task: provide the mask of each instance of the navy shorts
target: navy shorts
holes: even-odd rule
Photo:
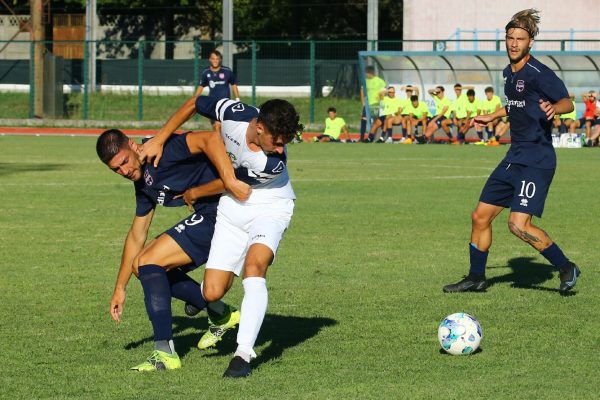
[[[479,201],[485,203],[510,208],[512,212],[518,212],[541,217],[543,212],[545,202],[555,171],[554,169],[543,169],[517,164],[512,164],[502,161],[492,173],[488,179],[482,191]]]
[[[441,117],[437,120],[436,119],[436,124],[438,128],[441,128],[441,125],[443,121],[447,119],[447,118],[443,116]]]
[[[215,209],[203,212],[197,211],[179,222],[171,228],[164,232],[174,240],[192,260],[193,264],[181,268],[184,272],[188,272],[207,262],[216,221],[216,207]]]

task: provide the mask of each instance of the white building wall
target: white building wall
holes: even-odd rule
[[[403,40],[419,40],[429,39],[442,40],[454,38],[457,28],[465,30],[494,30],[499,29],[501,40],[504,33],[504,28],[514,13],[527,8],[534,8],[541,11],[540,35],[536,39],[570,39],[569,32],[553,33],[548,31],[575,29],[575,39],[600,39],[600,0],[526,0],[404,0]],[[480,34],[478,39],[496,39],[495,33]],[[465,39],[473,38],[467,33],[463,33],[460,38]],[[431,50],[430,46],[419,50]],[[596,32],[581,32],[590,30]]]

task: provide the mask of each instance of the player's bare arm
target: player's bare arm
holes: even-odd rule
[[[217,179],[208,183],[198,186],[189,188],[182,194],[174,197],[177,198],[182,198],[190,210],[191,211],[193,210],[193,206],[198,200],[198,199],[224,193],[226,191],[224,183],[221,179]]]
[[[494,112],[490,114],[480,115],[476,116],[473,120],[474,125],[475,124],[480,124],[484,125],[498,118],[501,118],[507,116],[506,108],[503,107],[498,109]]]
[[[154,209],[146,215],[141,217],[135,216],[125,240],[120,266],[112,298],[111,298],[109,311],[112,319],[118,323],[120,322],[126,295],[126,288],[133,272],[133,260],[143,248],[148,235],[148,231],[154,214]]]
[[[224,144],[220,135],[212,132],[197,132],[186,135],[186,141],[192,154],[205,153],[216,168],[222,180],[221,184],[237,199],[241,201],[246,201],[250,195],[251,191],[251,187],[245,183],[236,179],[234,170],[225,148]]]
[[[573,111],[574,107],[570,99],[568,98],[564,98],[553,104],[551,102],[540,99],[539,102],[540,108],[546,115],[548,120],[552,120],[555,115],[565,114]]]

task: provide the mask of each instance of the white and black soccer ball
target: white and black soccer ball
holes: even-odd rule
[[[452,355],[462,355],[471,354],[477,350],[483,336],[482,328],[476,318],[466,313],[454,313],[444,318],[438,329],[438,339],[443,350]]]

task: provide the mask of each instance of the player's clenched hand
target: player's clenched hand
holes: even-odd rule
[[[540,109],[546,114],[547,120],[552,120],[554,117],[556,113],[555,109],[553,104],[548,101],[541,99],[540,98],[539,103]]]
[[[239,201],[247,201],[252,191],[251,186],[237,179],[235,179],[225,185],[227,190]]]
[[[189,188],[182,194],[174,196],[174,199],[181,198],[183,198],[184,201],[186,205],[187,205],[190,212],[193,212],[194,210],[193,206],[197,200],[201,197],[194,188]]]
[[[493,120],[492,119],[489,115],[480,115],[478,116],[477,116],[472,120],[470,125],[475,127],[477,129],[475,130],[480,130],[486,125]]]
[[[157,138],[152,138],[145,143],[142,147],[141,152],[139,155],[140,161],[145,161],[152,162],[154,159],[154,167],[157,167],[160,160],[162,156],[163,150],[163,143],[156,139]]]
[[[121,321],[121,317],[123,310],[123,305],[125,301],[126,295],[125,290],[121,290],[115,289],[115,290],[111,299],[110,306],[110,315],[113,320],[118,323]]]

